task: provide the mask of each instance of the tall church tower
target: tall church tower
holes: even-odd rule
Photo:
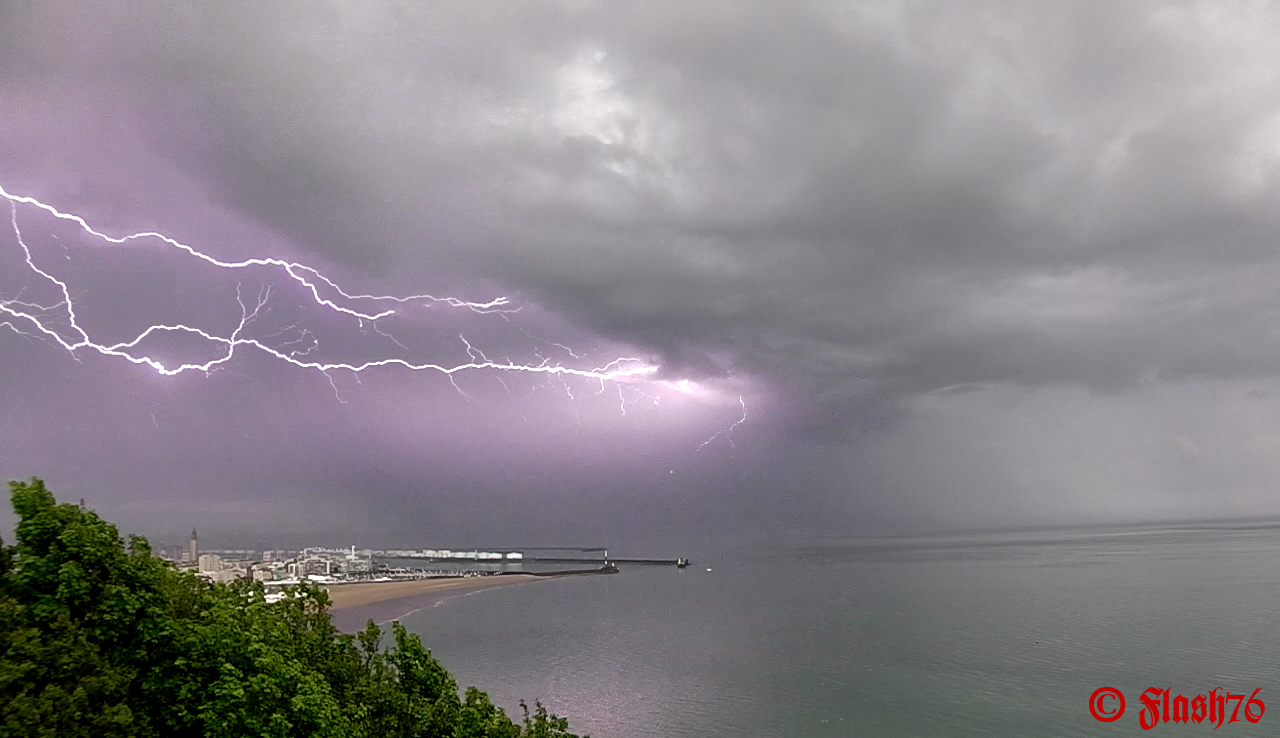
[[[189,549],[188,553],[189,557],[189,562],[194,565],[198,564],[198,546],[196,529],[193,528],[189,544]]]

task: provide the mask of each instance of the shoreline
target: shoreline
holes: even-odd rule
[[[428,578],[403,581],[370,582],[330,585],[326,590],[331,602],[329,609],[333,611],[387,602],[420,595],[461,590],[470,590],[535,581],[547,577],[530,574],[511,574],[498,576]]]

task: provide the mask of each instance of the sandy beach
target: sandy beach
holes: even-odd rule
[[[515,575],[422,579],[402,581],[376,582],[334,585],[327,588],[333,610],[360,606],[430,593],[483,588],[534,581],[540,577],[516,573]]]

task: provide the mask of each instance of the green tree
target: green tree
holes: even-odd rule
[[[250,583],[213,584],[152,557],[148,542],[138,537],[122,540],[116,528],[82,507],[58,503],[40,479],[10,483],[12,504],[18,519],[16,545],[0,545],[0,738],[175,737],[240,738],[575,738],[566,721],[537,704],[532,716],[522,701],[523,725],[516,724],[480,690],[469,686],[460,699],[457,682],[415,636],[394,622],[391,647],[382,648],[382,630],[371,621],[359,634],[342,634],[332,625],[325,591],[304,585],[279,602],[267,603],[261,584]]]

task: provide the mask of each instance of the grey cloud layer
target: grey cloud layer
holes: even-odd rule
[[[223,203],[289,235],[321,255],[402,285],[446,282],[509,289],[592,332],[660,352],[672,373],[759,375],[793,406],[795,437],[825,441],[894,426],[899,399],[999,385],[1074,387],[1113,392],[1184,378],[1266,379],[1280,368],[1276,174],[1280,158],[1280,14],[1257,3],[685,3],[520,5],[278,2],[10,8],[0,31],[4,79],[19,89],[37,89],[54,79],[109,80],[152,148],[210,188]]]
[[[446,270],[508,286],[610,335],[649,345],[710,372],[699,352],[724,346],[741,367],[809,388],[838,376],[890,382],[911,391],[982,380],[1121,386],[1155,370],[1175,375],[1267,373],[1280,357],[1239,322],[1274,313],[1275,179],[1280,103],[1272,65],[1279,18],[1251,7],[1076,4],[1047,13],[1019,3],[832,6],[568,6],[556,12],[491,5],[479,10],[335,5],[322,12],[280,4],[265,13],[223,8],[215,18],[173,20],[188,33],[161,26],[171,43],[137,54],[162,83],[143,88],[215,133],[208,149],[187,155],[191,167],[218,166],[223,196],[339,258],[397,269]]]

